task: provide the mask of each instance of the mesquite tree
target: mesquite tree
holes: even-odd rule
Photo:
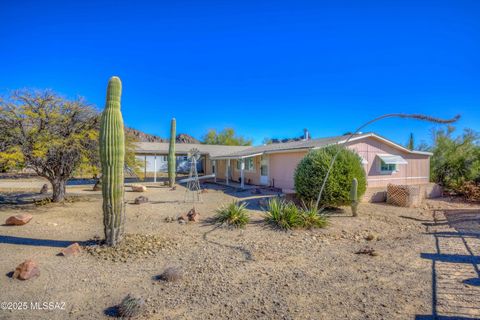
[[[102,114],[100,132],[100,157],[102,173],[102,186],[103,204],[104,224],[105,240],[107,245],[112,246],[116,245],[121,239],[123,234],[125,221],[124,182],[125,137],[122,115],[120,109],[121,89],[122,91],[121,82],[118,77],[112,77],[109,81],[107,91],[106,103],[105,108]]]
[[[175,183],[176,163],[175,149],[176,135],[176,121],[174,117],[171,121],[170,141],[169,142],[168,164],[168,171],[169,187],[173,187]]]
[[[27,168],[33,170],[40,176],[45,178],[51,183],[53,191],[52,202],[64,201],[66,181],[72,176],[75,169],[84,161],[95,158],[97,152],[98,122],[98,116],[94,108],[82,99],[70,100],[64,98],[50,90],[39,91],[25,90],[18,90],[11,93],[10,97],[0,99],[0,162],[8,168]]]

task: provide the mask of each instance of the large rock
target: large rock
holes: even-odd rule
[[[24,225],[28,223],[33,217],[32,215],[28,214],[21,214],[19,215],[11,216],[6,220],[5,224],[8,225]]]
[[[40,275],[40,271],[37,264],[32,260],[28,259],[30,260],[25,260],[24,262],[17,266],[12,277],[16,279],[25,280],[27,280]]]
[[[200,214],[197,212],[196,212],[195,208],[192,208],[187,214],[188,220],[194,222],[198,222]]]
[[[73,256],[74,256],[80,253],[81,252],[81,248],[79,244],[78,243],[74,243],[61,250],[60,254],[66,257]]]
[[[132,191],[135,192],[143,192],[147,191],[147,187],[142,185],[137,184],[133,184],[132,186],[131,184]]]

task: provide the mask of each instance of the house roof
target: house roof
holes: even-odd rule
[[[188,154],[189,151],[194,148],[198,149],[202,155],[209,155],[212,157],[224,155],[233,153],[244,150],[252,147],[250,146],[232,146],[216,145],[198,144],[176,143],[175,148],[176,154]],[[168,154],[169,148],[169,143],[143,142],[139,142],[135,143],[135,154],[155,155],[164,155]]]
[[[225,154],[216,156],[212,156],[212,159],[238,159],[250,157],[263,154],[287,152],[322,148],[323,147],[334,144],[344,144],[351,135],[341,135],[343,136],[338,136],[290,142],[273,144],[251,147],[228,154]],[[428,152],[410,150],[404,147],[374,133],[365,133],[363,134],[358,134],[352,137],[349,141],[350,142],[369,137],[374,137],[393,147],[401,150],[407,153],[426,155],[430,156],[432,154]]]

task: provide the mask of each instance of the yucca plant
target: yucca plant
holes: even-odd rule
[[[321,214],[320,211],[316,207],[314,202],[309,203],[311,204],[306,205],[304,202],[303,207],[301,210],[301,213],[303,221],[303,227],[307,229],[316,228],[322,228],[326,227],[327,223],[327,217],[325,214]]]
[[[297,228],[302,226],[302,220],[299,210],[294,203],[290,202],[286,202],[278,198],[274,198],[269,201],[267,210],[265,214],[265,220],[269,223],[282,229],[288,229]]]
[[[246,207],[246,204],[237,202],[234,201],[228,205],[225,205],[216,210],[216,216],[215,218],[218,223],[222,224],[226,224],[232,227],[238,228],[242,228],[246,226],[246,225],[250,220]]]

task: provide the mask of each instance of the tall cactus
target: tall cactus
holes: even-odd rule
[[[358,198],[358,180],[355,178],[353,178],[350,193],[351,206],[352,214],[353,216],[357,216]]]
[[[125,213],[124,192],[124,173],[125,141],[124,126],[120,106],[121,92],[122,88],[120,79],[117,77],[111,77],[108,84],[106,102],[105,108],[102,114],[100,130],[100,154],[102,173],[102,192],[103,198],[104,232],[107,246],[115,246],[121,239],[123,234],[126,217]]]
[[[169,187],[173,187],[175,183],[176,165],[175,149],[176,131],[176,122],[175,118],[172,118],[171,123],[170,139],[169,144],[168,165],[168,171]]]

